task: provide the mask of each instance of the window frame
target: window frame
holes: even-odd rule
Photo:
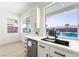
[[[70,10],[77,9],[78,10],[78,13],[77,13],[79,17],[79,14],[78,13],[79,13],[79,9],[78,6],[79,6],[79,4],[74,4],[70,6],[55,11],[54,13],[52,13],[52,15],[60,14],[64,12],[70,11]],[[46,27],[46,21],[47,21],[47,18],[46,18],[47,16],[50,16],[49,15],[45,13],[45,30],[47,27]],[[78,18],[77,32],[79,34],[79,18]],[[49,6],[45,7],[45,12],[46,12],[46,10],[47,8],[51,7],[52,4],[49,5]],[[77,40],[79,40],[79,35],[78,35],[78,39]],[[63,37],[61,38],[68,39]],[[54,3],[55,5],[56,3]],[[45,33],[46,35],[48,35]],[[46,32],[46,31],[45,31]]]

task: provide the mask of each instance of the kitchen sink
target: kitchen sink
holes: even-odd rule
[[[55,39],[47,38],[42,38],[44,39],[40,39],[42,40],[54,43],[55,41]]]
[[[45,38],[41,39],[41,40],[53,43],[60,44],[65,46],[69,46],[69,41],[60,40],[60,39],[48,38]]]

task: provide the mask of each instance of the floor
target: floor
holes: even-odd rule
[[[24,57],[25,55],[24,50],[24,46],[22,42],[21,41],[17,41],[19,42],[16,42],[5,45],[0,46],[0,57]]]

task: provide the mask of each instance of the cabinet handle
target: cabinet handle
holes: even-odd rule
[[[40,45],[39,44],[40,47],[45,48],[44,46]]]
[[[66,56],[60,53],[55,51],[55,53],[61,56],[65,57]]]
[[[48,57],[48,54],[46,54],[46,57]]]

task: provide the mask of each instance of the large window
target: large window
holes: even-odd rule
[[[23,22],[23,33],[30,33],[31,31],[31,24],[30,17],[28,17],[24,19]]]
[[[78,14],[77,9],[72,9],[74,10],[71,10],[60,13],[54,15],[48,16],[47,17],[46,23],[47,27],[46,26],[47,32],[54,29],[56,30],[56,36],[58,37],[65,38],[74,39],[78,39],[77,27],[78,25],[78,18],[77,14],[78,16],[77,12]]]
[[[7,32],[10,33],[18,33],[18,19],[16,19],[8,18],[7,21]]]

